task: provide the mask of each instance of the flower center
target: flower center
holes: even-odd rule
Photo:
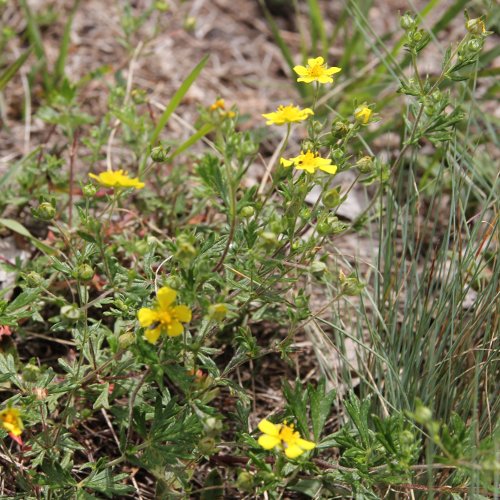
[[[172,319],[171,314],[167,311],[160,311],[158,314],[158,319],[161,324],[165,324],[167,325],[171,323]]]
[[[283,445],[286,447],[291,445],[294,444],[297,439],[297,434],[298,434],[295,430],[293,426],[290,426],[283,424],[279,432],[279,437]]]
[[[298,162],[299,165],[308,167],[309,166],[314,167],[315,165],[315,161],[314,163],[315,158],[316,158],[314,154],[309,151],[307,153],[302,155],[302,156]]]
[[[318,77],[322,75],[324,71],[324,69],[323,65],[314,65],[309,68],[309,73],[311,77]]]

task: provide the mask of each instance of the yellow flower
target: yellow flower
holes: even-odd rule
[[[276,447],[284,451],[286,456],[292,459],[296,458],[306,451],[311,450],[317,445],[313,442],[302,439],[299,432],[295,430],[293,424],[290,426],[285,423],[281,424],[274,424],[264,418],[258,425],[259,430],[264,434],[258,438],[258,444],[265,449],[270,450]]]
[[[158,290],[156,304],[153,308],[141,308],[138,312],[138,319],[141,326],[147,329],[145,333],[146,339],[151,343],[156,343],[161,333],[165,333],[169,336],[177,336],[182,334],[184,330],[182,323],[190,322],[192,315],[191,309],[185,305],[174,306],[173,304],[176,300],[177,292],[169,287],[163,287]]]
[[[20,411],[15,408],[8,408],[1,411],[0,414],[0,423],[3,428],[10,433],[15,436],[20,436],[24,428],[22,420],[20,416]]]
[[[333,79],[331,75],[333,75],[341,71],[341,68],[335,67],[328,68],[322,56],[315,58],[308,59],[306,67],[299,65],[294,67],[293,69],[299,76],[297,82],[311,83],[316,81],[323,84],[326,83],[333,83]]]
[[[261,115],[268,120],[266,123],[268,125],[283,125],[283,124],[299,122],[306,120],[309,116],[314,114],[313,110],[309,108],[301,109],[297,106],[291,104],[287,106],[280,105],[275,112],[265,114]]]
[[[128,176],[128,173],[121,170],[115,171],[106,171],[102,172],[98,175],[90,173],[89,176],[94,179],[100,184],[106,187],[125,188],[132,188],[141,189],[146,185],[142,182],[140,182],[138,178],[132,178]]]
[[[224,110],[225,108],[225,100],[223,99],[218,99],[209,107],[210,111],[214,111],[218,109],[220,109]]]
[[[281,157],[280,162],[284,167],[288,167],[294,165],[297,170],[305,170],[312,174],[318,169],[319,169],[333,175],[337,170],[337,166],[331,164],[331,160],[322,158],[317,154],[313,153],[309,150],[304,154],[303,152],[298,156],[289,160]]]
[[[354,114],[355,119],[361,124],[363,125],[367,125],[368,124],[373,113],[371,109],[364,104],[355,109]]]

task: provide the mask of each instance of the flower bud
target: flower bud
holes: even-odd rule
[[[202,455],[210,455],[216,452],[216,442],[214,438],[212,437],[203,437],[198,443],[198,449]]]
[[[205,429],[207,433],[217,434],[221,432],[223,427],[222,421],[218,418],[214,417],[209,417],[204,420],[203,424]]]
[[[416,21],[410,13],[405,13],[400,19],[400,25],[402,29],[407,30],[412,29],[416,27]]]
[[[322,198],[323,205],[328,208],[333,208],[337,207],[340,203],[341,199],[340,195],[341,187],[339,186],[329,190],[325,193],[324,194]]]
[[[459,52],[459,59],[463,60],[474,57],[478,53],[480,52],[484,44],[483,38],[474,37],[467,41],[463,46]]]
[[[417,403],[417,406],[413,415],[415,420],[419,423],[422,424],[429,424],[432,420],[432,413],[430,409],[422,404],[423,403]]]
[[[88,198],[91,198],[95,196],[97,192],[97,188],[95,185],[91,184],[85,184],[87,185],[83,186],[82,191],[83,195]]]
[[[42,276],[38,273],[34,271],[30,272],[24,276],[26,283],[29,287],[37,287],[43,284],[44,280]]]
[[[278,239],[277,235],[273,232],[269,231],[265,231],[260,234],[260,239],[263,246],[268,248],[272,248],[277,246],[278,244]]]
[[[183,284],[182,279],[175,275],[169,275],[165,280],[165,286],[167,286],[175,290],[177,290],[181,289]]]
[[[152,149],[150,155],[150,156],[153,161],[157,163],[161,163],[167,161],[168,157],[168,154],[171,148],[169,147],[164,148],[163,146],[157,146],[153,148]]]
[[[311,216],[312,213],[310,208],[306,207],[305,207],[301,209],[299,215],[302,220],[306,221],[310,220]]]
[[[92,279],[95,273],[93,268],[88,264],[81,264],[75,268],[72,273],[73,278],[74,278],[80,281],[88,281]]]
[[[374,165],[373,158],[370,156],[365,156],[361,158],[356,162],[355,167],[358,168],[359,172],[363,174],[368,174],[374,171],[375,166]]]
[[[308,139],[303,140],[301,146],[302,151],[315,151],[316,149],[316,145],[313,140]]]
[[[316,120],[313,120],[312,123],[312,127],[313,131],[317,134],[321,133],[323,129],[323,125],[320,121]]]
[[[60,312],[61,316],[67,319],[75,321],[79,319],[81,315],[81,312],[79,308],[76,304],[69,304],[61,307]]]
[[[373,112],[369,107],[364,104],[355,109],[354,114],[354,116],[357,122],[363,125],[367,125],[370,121]]]
[[[351,274],[347,276],[341,271],[339,273],[339,279],[341,286],[341,294],[349,296],[355,296],[360,295],[365,286],[356,276],[355,273],[351,273]]]
[[[327,265],[322,261],[315,261],[311,263],[310,269],[311,273],[318,278],[322,276],[326,271],[327,269]]]
[[[341,139],[343,138],[349,133],[350,129],[349,124],[341,121],[337,121],[332,124],[331,130],[331,134],[333,138],[337,139]]]
[[[134,103],[138,105],[140,104],[144,104],[146,101],[146,94],[145,90],[141,89],[133,89],[131,93],[131,96]]]
[[[251,206],[246,206],[242,208],[240,212],[240,215],[245,218],[249,218],[253,216],[255,212],[254,208]]]
[[[178,240],[177,249],[175,255],[178,260],[186,262],[190,262],[197,256],[197,251],[195,247],[185,238],[180,237]]]
[[[209,306],[208,313],[209,318],[216,321],[220,321],[224,320],[227,314],[228,310],[228,308],[226,304],[222,303],[217,303]]]
[[[54,218],[56,214],[56,210],[53,204],[49,202],[41,202],[38,207],[32,210],[32,214],[37,218],[44,221],[49,221]]]
[[[251,492],[253,489],[253,476],[250,472],[244,471],[243,471],[238,474],[236,481],[236,485],[237,489],[247,492]]]
[[[36,382],[39,378],[41,374],[41,371],[39,367],[33,364],[29,363],[24,366],[22,373],[23,379],[28,382]]]
[[[486,29],[485,24],[482,20],[481,18],[473,18],[475,19],[470,19],[466,21],[466,25],[465,26],[468,32],[474,35],[483,35],[486,33]]]

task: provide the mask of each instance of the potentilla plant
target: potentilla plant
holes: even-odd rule
[[[381,384],[365,399],[328,387],[324,377],[313,383],[282,380],[283,401],[270,408],[256,401],[255,378],[266,377],[267,359],[296,362],[296,336],[333,306],[338,309],[349,300],[361,300],[369,287],[354,270],[348,269],[340,252],[333,266],[329,249],[340,235],[365,228],[375,206],[383,214],[380,198],[407,150],[424,139],[438,145],[450,140],[463,115],[444,87],[444,81],[467,78],[466,70],[477,61],[487,33],[483,19],[466,19],[467,34],[455,49],[446,53],[442,74],[433,81],[418,74],[417,58],[431,38],[408,13],[400,19],[415,75],[400,82],[400,91],[413,99],[406,125],[411,132],[392,166],[369,149],[370,132],[385,123],[384,110],[365,96],[343,104],[344,113],[333,113],[327,97],[344,73],[323,55],[307,59],[306,65],[293,66],[294,82],[313,89],[307,107],[290,99],[262,115],[262,125],[283,133],[257,185],[247,183],[259,153],[258,131],[240,129],[239,109],[219,97],[201,109],[192,135],[185,141],[159,140],[165,125],[207,62],[206,57],[196,65],[158,118],[145,92],[119,79],[109,93],[108,111],[100,123],[77,111],[80,87],[65,80],[38,113],[40,118],[66,136],[71,174],[63,179],[61,159],[39,150],[21,159],[23,174],[7,189],[9,203],[16,201],[18,219],[4,213],[0,225],[37,249],[30,261],[5,263],[19,277],[12,298],[0,300],[0,382],[5,397],[0,409],[1,473],[11,479],[8,498],[82,498],[135,496],[142,480],[151,498],[264,495],[276,499],[293,492],[311,497],[378,498],[388,490],[429,489],[430,481],[421,481],[422,457],[436,455],[436,471],[452,470],[453,492],[462,493],[468,477],[480,474],[481,488],[490,491],[498,469],[491,438],[477,442],[479,461],[474,465],[473,437],[457,416],[450,425],[433,418],[431,410],[419,403],[413,411],[389,404],[383,392],[384,378],[370,379],[372,366],[385,360],[375,346],[359,344],[371,352],[362,384]],[[347,222],[338,211],[356,186],[373,184],[372,201],[361,215]],[[80,143],[86,146],[88,170],[79,187],[75,181],[74,160]],[[122,21],[125,47],[144,21],[127,11]],[[327,291],[333,299],[321,310],[311,303],[311,287]],[[33,234],[23,223],[28,215],[39,223],[43,234]],[[130,153],[132,163],[113,157],[114,143]],[[353,182],[345,189],[337,177],[352,169]],[[36,176],[37,169],[50,180],[51,190]],[[291,139],[298,131],[303,138],[298,146]],[[319,193],[312,202],[306,201],[319,186]],[[199,144],[207,139],[210,150]]]

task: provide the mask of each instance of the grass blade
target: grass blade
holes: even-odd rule
[[[291,52],[289,48],[282,37],[278,26],[263,0],[259,0],[259,3],[264,13],[266,20],[271,31],[275,41],[280,49],[282,54],[290,69],[290,74],[293,74],[292,68],[295,66]],[[307,97],[307,92],[303,85],[295,84],[302,98]]]
[[[176,110],[182,99],[196,79],[206,64],[209,56],[205,55],[202,59],[191,72],[173,96],[160,118],[152,134],[150,141],[151,145],[155,144],[163,128],[164,128],[173,112]]]
[[[33,50],[31,48],[26,51],[18,58],[10,66],[6,68],[0,76],[0,91],[2,91],[8,83],[22,66]]]
[[[43,83],[46,90],[50,90],[50,83],[47,68],[47,59],[39,27],[36,21],[26,0],[19,0],[20,4],[25,16],[27,24],[27,28],[29,39],[33,47],[34,52],[41,66]]]
[[[186,150],[203,137],[209,133],[214,130],[214,126],[211,124],[205,124],[195,133],[175,150],[170,156],[172,159]]]
[[[62,36],[59,50],[59,54],[57,60],[55,64],[53,78],[53,85],[58,86],[61,80],[64,76],[64,72],[69,48],[70,41],[71,29],[75,15],[80,3],[80,0],[75,0],[74,4],[67,21],[65,25],[64,31]]]
[[[310,16],[311,25],[312,47],[316,53],[318,37],[321,42],[321,52],[323,57],[327,60],[328,50],[328,42],[322,15],[319,5],[318,0],[308,0],[308,4]]]

